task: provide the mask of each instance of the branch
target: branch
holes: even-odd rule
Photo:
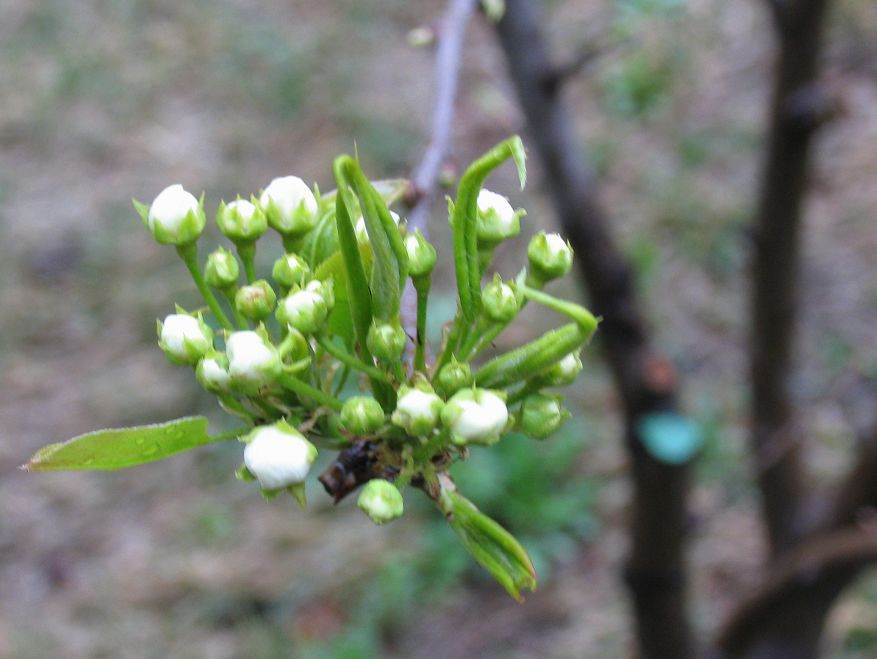
[[[425,235],[427,232],[426,219],[440,169],[448,152],[454,115],[454,105],[458,86],[461,50],[467,25],[478,4],[478,0],[450,0],[439,29],[435,68],[436,90],[430,141],[421,161],[412,174],[412,186],[407,198],[410,209],[408,216],[408,225],[412,231],[418,227]]]
[[[801,645],[792,651],[787,645],[784,651],[775,645],[773,656],[810,656],[802,654],[812,636],[818,638],[826,612],[836,597],[861,568],[877,560],[877,529],[846,529],[820,535],[812,540],[806,541],[768,569],[765,578],[754,593],[734,611],[717,637],[719,646],[733,655],[751,652],[751,656],[771,656],[752,652],[753,645],[773,632],[776,636],[784,636]],[[776,635],[776,627],[790,627],[793,633]],[[810,625],[802,626],[801,613],[809,613]]]
[[[599,334],[623,404],[626,426],[626,441],[633,470],[634,496],[631,527],[632,545],[625,575],[633,597],[639,643],[643,656],[684,658],[691,655],[690,636],[685,613],[684,544],[686,522],[685,507],[687,472],[686,466],[672,466],[656,461],[644,449],[637,430],[639,419],[658,410],[676,410],[673,366],[650,350],[647,330],[638,310],[631,268],[619,252],[609,232],[607,217],[597,198],[596,180],[585,160],[569,114],[559,95],[560,85],[550,83],[557,78],[539,24],[535,2],[528,0],[506,0],[506,13],[496,27],[512,78],[545,173],[544,180],[561,226],[574,248],[595,313],[603,317]]]
[[[796,28],[790,32],[779,29],[780,46],[774,84],[767,157],[763,172],[755,224],[755,247],[751,304],[753,323],[751,342],[752,417],[753,421],[751,444],[755,455],[764,513],[773,557],[792,546],[809,530],[802,483],[800,429],[795,426],[791,400],[788,391],[797,302],[801,223],[806,190],[811,142],[818,122],[802,119],[800,109],[807,90],[815,88],[823,16],[827,0],[800,0],[795,4]]]

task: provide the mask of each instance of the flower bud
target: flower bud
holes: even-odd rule
[[[425,238],[418,228],[414,234],[409,234],[405,237],[404,242],[408,256],[409,264],[409,272],[412,277],[418,277],[427,275],[431,273],[437,260],[437,253],[435,249]]]
[[[201,385],[208,391],[215,393],[221,393],[228,390],[230,383],[230,376],[228,370],[229,363],[226,355],[215,351],[211,350],[200,360],[196,369],[196,378]]]
[[[565,356],[547,370],[542,376],[542,380],[549,386],[565,386],[571,384],[584,367],[578,352],[573,352]]]
[[[471,369],[468,363],[462,363],[457,361],[456,357],[452,357],[451,361],[440,369],[437,375],[435,382],[436,389],[443,397],[448,398],[464,387],[469,387],[472,383],[472,376]]]
[[[305,289],[316,293],[322,296],[326,304],[327,308],[331,311],[335,304],[334,287],[334,281],[331,277],[322,281],[316,280],[310,281],[305,287]]]
[[[477,235],[480,242],[494,245],[504,240],[518,235],[520,231],[520,217],[524,214],[523,210],[515,211],[507,199],[503,196],[485,189],[481,189],[477,198]]]
[[[262,386],[270,384],[280,375],[282,368],[281,358],[276,348],[255,331],[238,331],[231,334],[226,341],[226,352],[229,362],[229,373],[233,384],[237,385],[245,390],[253,391]]]
[[[276,302],[276,295],[268,282],[264,280],[257,280],[253,284],[241,287],[237,292],[234,300],[236,309],[246,318],[250,320],[259,321],[268,317],[274,309]]]
[[[402,516],[404,509],[403,497],[397,487],[392,483],[383,479],[374,479],[367,482],[363,488],[357,500],[357,506],[376,524],[384,524],[392,521]]]
[[[172,363],[195,365],[213,346],[213,332],[201,318],[196,318],[187,314],[180,313],[168,315],[163,322],[158,322],[159,345]]]
[[[297,430],[284,421],[272,425],[256,427],[240,440],[246,444],[244,452],[244,463],[247,469],[259,482],[262,488],[269,491],[283,489],[303,482],[317,456],[317,449]]]
[[[318,207],[317,199],[302,179],[294,176],[287,176],[273,179],[262,193],[259,199],[259,204],[266,215],[268,224],[282,235],[294,237],[304,235],[314,227],[317,221]]]
[[[286,297],[279,303],[276,315],[279,322],[297,330],[304,335],[312,335],[323,323],[326,319],[328,314],[328,306],[321,292],[309,286],[304,289],[295,290]]]
[[[508,413],[503,394],[497,391],[472,388],[464,388],[453,395],[442,410],[441,419],[444,426],[450,431],[452,442],[461,445],[471,443],[489,445],[496,443],[500,438],[508,422]]]
[[[340,414],[341,426],[355,435],[362,435],[372,433],[378,430],[385,422],[384,412],[379,403],[373,398],[369,396],[356,396],[348,399],[344,402]]]
[[[527,396],[524,400],[521,411],[520,426],[522,431],[535,439],[545,439],[560,427],[572,415],[561,405],[562,397],[538,393]]]
[[[310,273],[310,269],[307,263],[299,256],[295,254],[285,254],[275,261],[272,271],[272,278],[279,284],[287,288],[291,288],[294,286],[302,286]]]
[[[160,244],[185,245],[194,242],[204,230],[206,219],[202,204],[195,196],[188,192],[178,183],[165,188],[157,195],[148,209],[139,202],[135,202],[135,207],[149,230]]]
[[[482,289],[482,298],[483,310],[489,319],[498,323],[506,323],[510,321],[517,315],[519,307],[517,298],[513,289],[508,285],[503,283],[500,277],[497,273],[493,279]]]
[[[360,216],[355,224],[354,229],[358,242],[368,242],[369,238],[364,218]],[[398,228],[401,222],[401,218],[398,213],[390,210],[390,215]]]
[[[237,283],[240,270],[238,262],[235,257],[229,250],[220,247],[209,254],[206,264],[204,276],[207,284],[218,289],[223,290],[233,286]]]
[[[423,389],[403,386],[399,389],[396,408],[391,417],[391,421],[396,425],[404,428],[410,436],[421,437],[430,434],[438,423],[444,404],[440,397],[431,391],[425,391],[428,385],[424,385]]]
[[[573,251],[569,242],[564,240],[559,234],[541,232],[532,238],[528,246],[528,258],[531,270],[536,277],[544,283],[566,275],[571,269],[573,257]]]
[[[219,207],[217,213],[217,223],[222,233],[235,243],[249,243],[260,237],[267,229],[267,220],[263,211],[250,201],[239,198],[226,205],[223,201]]]
[[[404,330],[400,325],[374,320],[368,332],[366,342],[369,351],[376,357],[385,361],[394,361],[400,358],[404,350],[407,338]]]

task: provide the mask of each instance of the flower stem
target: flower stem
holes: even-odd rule
[[[256,250],[255,241],[244,243],[237,244],[237,250],[245,269],[246,280],[249,285],[253,284],[257,278],[255,267],[255,256]]]
[[[317,335],[317,341],[321,348],[344,364],[365,374],[371,377],[390,384],[391,380],[384,372],[374,366],[370,366],[341,348],[330,339],[324,335]]]
[[[283,387],[292,391],[298,395],[310,398],[340,413],[342,406],[342,402],[335,397],[291,375],[282,374],[279,381]]]
[[[190,273],[196,286],[213,314],[222,327],[229,331],[233,331],[234,327],[219,304],[217,299],[205,281],[197,261],[197,249],[195,241],[184,245],[177,246],[177,251]]]
[[[425,355],[426,331],[428,296],[431,285],[431,278],[429,274],[421,277],[414,277],[413,282],[417,297],[417,308],[416,329],[415,346],[414,367],[415,371],[426,372]]]

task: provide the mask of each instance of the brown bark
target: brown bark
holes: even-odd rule
[[[642,655],[653,658],[670,657],[681,659],[692,654],[685,610],[684,547],[686,518],[685,503],[687,468],[659,463],[646,452],[637,435],[638,420],[649,413],[676,409],[675,379],[667,362],[654,354],[649,345],[648,334],[637,305],[630,266],[620,254],[608,230],[609,222],[597,199],[597,185],[574,132],[572,121],[560,96],[559,77],[551,64],[534,3],[527,0],[506,0],[506,13],[496,28],[527,120],[527,127],[545,170],[545,183],[562,229],[574,248],[594,312],[604,318],[598,332],[622,401],[626,425],[626,442],[632,466],[635,493],[631,525],[631,547],[626,572],[636,614],[637,636]]]
[[[752,400],[752,445],[755,458],[764,516],[773,557],[794,545],[808,530],[800,461],[800,429],[795,426],[788,389],[798,291],[797,284],[802,208],[805,195],[812,137],[822,117],[823,104],[817,83],[820,40],[827,0],[772,3],[780,42],[773,93],[767,155],[755,223],[755,249],[753,266],[751,364]]]

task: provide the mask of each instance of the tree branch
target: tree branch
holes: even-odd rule
[[[691,655],[689,632],[685,614],[684,546],[687,468],[659,463],[645,451],[637,430],[639,418],[656,411],[675,409],[675,377],[664,377],[673,367],[651,352],[646,329],[636,304],[631,267],[620,254],[608,230],[608,221],[597,199],[595,178],[584,158],[567,110],[559,96],[552,66],[536,12],[536,3],[525,0],[506,0],[506,13],[496,28],[533,139],[545,171],[545,184],[562,228],[573,245],[595,312],[603,317],[599,333],[623,403],[626,423],[626,441],[632,465],[635,490],[631,528],[632,546],[626,572],[635,607],[639,643],[644,656],[684,658]]]
[[[419,228],[422,232],[427,233],[426,219],[440,170],[449,149],[454,115],[454,107],[459,77],[460,59],[465,32],[470,19],[478,4],[478,0],[450,0],[439,29],[435,66],[436,91],[430,141],[420,162],[414,170],[411,180],[412,186],[406,199],[410,207],[407,224],[412,229]]]
[[[766,570],[766,575],[754,594],[738,607],[724,626],[718,638],[719,646],[733,655],[787,657],[812,657],[828,609],[836,597],[862,567],[877,560],[877,528],[848,529],[822,534],[790,551]],[[817,618],[808,614],[809,625],[802,626],[800,614],[815,609],[823,613]],[[773,640],[771,646],[764,643],[764,637]],[[760,648],[756,653],[750,649],[760,643]],[[785,633],[777,634],[777,628],[783,628]]]
[[[797,286],[801,219],[806,188],[811,141],[818,122],[802,119],[800,98],[815,85],[824,11],[828,0],[799,0],[794,7],[787,6],[785,11],[795,11],[796,30],[778,30],[780,45],[774,85],[767,154],[755,222],[755,249],[753,266],[751,359],[752,405],[753,428],[751,442],[756,461],[764,514],[773,557],[794,545],[810,528],[801,481],[800,430],[793,422],[792,404],[788,392],[798,291]]]

